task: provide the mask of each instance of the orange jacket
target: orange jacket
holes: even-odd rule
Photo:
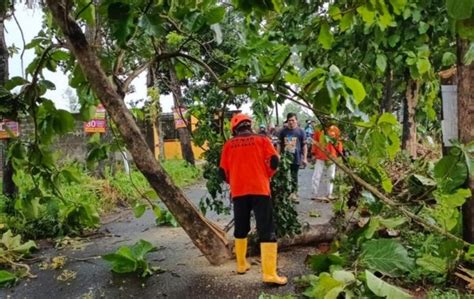
[[[341,141],[340,142],[339,140],[335,146],[331,143],[327,143],[326,150],[331,153],[332,157],[336,157],[342,154],[343,150],[343,145]],[[315,145],[313,146],[312,147],[312,153],[314,158],[318,160],[328,160],[328,157]],[[321,142],[324,132],[319,130],[314,133],[313,138],[316,142]]]
[[[270,167],[270,162],[272,156],[279,157],[270,140],[265,136],[253,134],[243,134],[232,138],[225,143],[222,151],[220,163],[220,168],[224,171],[226,180],[230,185],[232,198],[247,195],[261,195],[270,196],[270,179],[277,170]]]

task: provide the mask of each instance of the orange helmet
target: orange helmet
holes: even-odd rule
[[[332,137],[334,138],[338,138],[340,134],[340,131],[338,127],[334,125],[331,125],[327,130],[327,134]]]
[[[250,117],[248,115],[240,113],[234,115],[231,120],[231,129],[233,133],[234,131],[240,123],[244,121],[248,121],[250,122],[252,121]]]

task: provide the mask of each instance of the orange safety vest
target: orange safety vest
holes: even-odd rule
[[[328,143],[326,147],[326,150],[331,153],[332,157],[336,157],[342,154],[343,149],[343,145],[341,141],[338,141],[335,147],[332,143]],[[314,158],[318,160],[329,160],[325,153],[323,153],[316,145],[312,145],[312,153]],[[322,136],[323,138],[324,132],[322,131],[316,131],[313,136],[313,139],[318,142],[321,142]]]
[[[270,196],[270,179],[276,171],[270,168],[270,160],[272,156],[279,156],[268,137],[254,134],[244,134],[233,137],[224,144],[220,162],[220,167],[224,170],[227,182],[230,184],[232,198],[247,195],[261,195]]]

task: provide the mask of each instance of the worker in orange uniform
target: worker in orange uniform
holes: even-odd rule
[[[313,195],[312,199],[321,200],[328,200],[332,197],[333,185],[332,180],[334,179],[336,170],[335,164],[315,145],[312,148],[312,152],[315,164],[312,180],[312,191]],[[326,151],[330,153],[333,158],[343,154],[343,145],[340,139],[340,129],[334,125],[332,125],[326,130],[327,136],[325,136],[323,131],[319,130],[316,131],[313,136],[313,140],[324,146],[325,144]]]
[[[243,274],[251,268],[246,259],[247,247],[247,236],[250,230],[250,214],[253,209],[256,220],[256,224],[260,242],[263,282],[281,285],[287,284],[287,278],[277,274],[277,246],[270,187],[270,179],[276,171],[279,163],[279,156],[268,137],[252,133],[251,118],[244,114],[237,114],[231,120],[231,126],[233,137],[224,144],[220,162],[220,174],[230,186],[233,203],[235,227],[234,233],[235,241],[235,251],[237,263],[237,273]]]

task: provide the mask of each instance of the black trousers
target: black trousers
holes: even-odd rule
[[[275,227],[273,219],[273,204],[271,198],[272,197],[259,195],[247,195],[233,198],[235,228],[234,231],[234,238],[246,238],[250,230],[250,220],[251,212],[253,209],[256,220],[257,231],[260,242],[276,242],[276,238]]]

